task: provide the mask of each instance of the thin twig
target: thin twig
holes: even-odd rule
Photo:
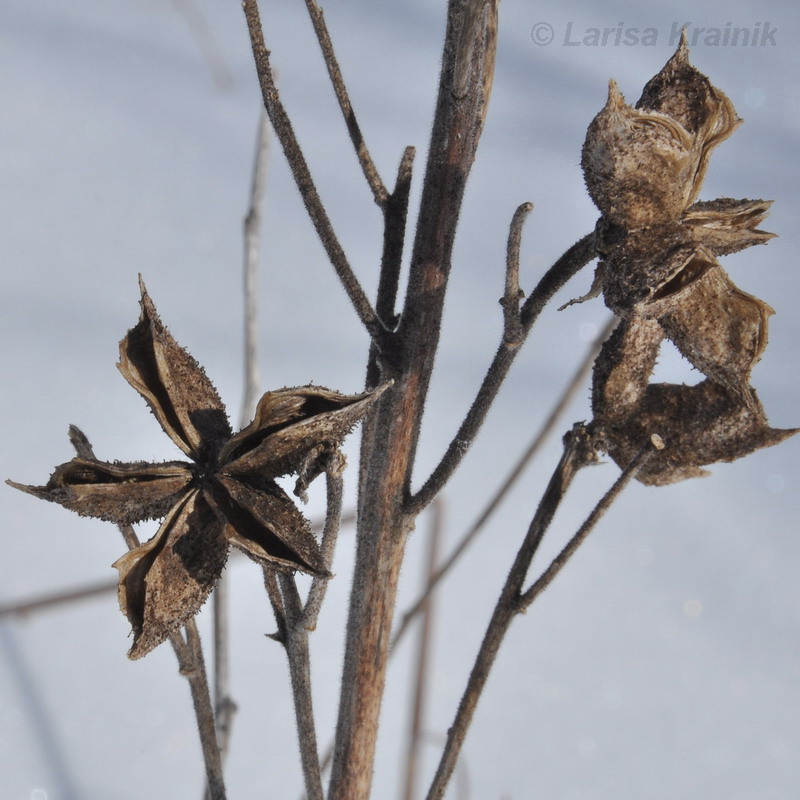
[[[436,468],[416,494],[410,498],[407,504],[407,513],[415,515],[431,501],[442,488],[459,465],[478,433],[508,371],[520,349],[519,344],[510,345],[503,341],[498,349],[473,403],[459,429]],[[564,253],[546,273],[520,309],[521,335],[523,341],[548,300],[573,276],[586,264],[596,257],[594,233],[584,237]]]
[[[505,289],[503,297],[500,301],[504,315],[503,342],[509,346],[519,346],[522,342],[522,329],[520,315],[520,302],[523,296],[519,279],[519,267],[522,227],[527,216],[533,209],[533,203],[525,202],[518,207],[511,222],[507,245],[506,274]]]
[[[275,634],[267,634],[269,638],[282,644],[286,641],[287,633],[287,621],[282,594],[281,594],[276,572],[265,567],[263,571],[265,588],[269,597],[276,623],[277,631]]]
[[[583,542],[614,501],[638,472],[655,453],[664,447],[663,441],[655,434],[649,444],[642,448],[622,473],[611,488],[598,503],[580,528],[537,580],[519,597],[516,606],[518,612],[524,613],[534,601],[550,584]]]
[[[9,616],[22,616],[48,609],[66,603],[78,601],[96,596],[100,594],[107,594],[116,590],[118,585],[118,581],[104,581],[104,582],[61,592],[43,595],[29,600],[13,602],[0,607],[0,619]]]
[[[199,736],[205,764],[207,781],[206,800],[225,800],[226,796],[220,750],[217,740],[214,715],[199,635],[194,618],[184,624],[185,640],[179,632],[172,633],[169,637],[179,663],[179,670],[189,681]],[[91,443],[83,432],[77,426],[69,425],[69,438],[78,455],[83,458],[96,459]],[[130,551],[139,546],[140,542],[132,525],[119,523],[118,527]]]
[[[244,314],[244,362],[245,382],[240,417],[240,428],[245,426],[251,419],[260,390],[261,385],[257,353],[258,330],[257,309],[258,298],[257,283],[261,236],[261,221],[266,184],[267,165],[269,146],[269,132],[266,114],[262,111],[259,121],[248,210],[244,219],[244,265],[243,276],[245,313]]]
[[[529,445],[481,513],[446,559],[433,574],[430,581],[420,595],[403,615],[401,621],[393,635],[392,648],[396,647],[407,630],[409,625],[424,605],[425,601],[479,534],[515,484],[554,428],[559,418],[579,389],[585,385],[585,381],[602,344],[616,325],[616,317],[611,317],[606,325],[595,339],[569,383],[555,403],[550,413],[534,437]]]
[[[344,457],[337,453],[329,462],[326,469],[326,491],[327,495],[326,518],[320,547],[323,561],[327,569],[331,567],[339,531],[343,496],[343,485],[342,474],[345,467]],[[315,629],[329,579],[315,577],[312,581],[303,611],[301,625],[305,630],[310,631]]]
[[[230,637],[229,614],[229,578],[224,572],[215,586],[213,600],[214,705],[217,724],[217,737],[221,757],[224,761],[228,751],[233,719],[237,706],[230,694]]]
[[[183,18],[189,30],[194,37],[218,88],[223,90],[229,88],[233,83],[233,79],[222,52],[216,41],[213,30],[198,7],[190,0],[171,0],[172,4]]]
[[[523,596],[521,589],[532,559],[559,503],[578,468],[596,459],[590,437],[583,425],[573,427],[572,436],[565,439],[565,452],[543,498],[508,577],[488,627],[453,724],[449,730],[447,742],[437,771],[426,800],[440,800],[445,790],[464,740],[475,709],[502,641],[514,617],[527,609],[530,604],[552,580],[620,492],[663,444],[659,436],[654,436],[640,451],[597,505],[579,531],[543,574]]]
[[[428,678],[429,653],[432,637],[433,599],[428,596],[423,607],[414,680],[413,707],[407,750],[404,800],[412,800],[415,796],[416,776],[423,731]],[[435,571],[443,526],[444,504],[439,497],[432,507],[432,513],[428,552],[425,568],[425,581],[430,582]]]
[[[313,0],[306,0],[306,5],[317,37],[333,88],[364,175],[372,191],[375,202],[382,209],[385,205],[389,196],[365,143],[347,92],[324,18],[323,12]]]
[[[186,640],[178,633],[173,634],[170,639],[179,661],[180,672],[188,679],[191,693],[206,766],[207,784],[205,795],[206,800],[225,800],[226,795],[224,784],[221,755],[216,736],[216,726],[200,639],[195,620],[191,619],[184,626]]]
[[[297,588],[294,576],[280,572],[278,578],[283,598],[287,624],[284,645],[287,654],[295,711],[301,761],[305,782],[307,800],[324,800],[312,702],[308,633],[303,624],[303,607]]]
[[[516,612],[515,602],[518,597],[532,559],[568,488],[580,468],[596,460],[596,455],[590,434],[583,425],[576,425],[564,438],[564,452],[546,489],[509,573],[488,626],[453,723],[448,732],[447,741],[435,776],[427,796],[428,800],[439,800],[444,794],[476,707],[505,634]]]
[[[289,118],[281,102],[272,71],[268,51],[265,44],[256,0],[244,0],[243,5],[265,108],[296,182],[307,211],[334,268],[360,319],[379,348],[384,330],[363,289],[352,270],[330,222],[328,215],[320,199],[306,161],[295,135]]]

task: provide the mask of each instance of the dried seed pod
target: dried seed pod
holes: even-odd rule
[[[797,433],[799,429],[772,429],[768,424],[761,405],[754,391],[748,404],[742,403],[739,397],[714,381],[706,380],[694,386],[671,384],[652,384],[648,386],[636,411],[624,419],[595,419],[594,425],[610,455],[621,468],[626,467],[653,433],[660,435],[666,447],[637,474],[637,480],[649,485],[664,485],[707,474],[701,467],[720,461],[730,462],[763,448],[777,444]]]
[[[233,436],[220,397],[198,363],[176,342],[161,321],[141,280],[141,318],[120,344],[120,371],[145,399],[165,432],[192,461],[160,464],[104,462],[82,456],[56,468],[46,487],[11,485],[43,499],[54,501],[82,514],[125,523],[166,515],[155,537],[118,559],[120,606],[132,624],[134,641],[128,656],[139,659],[200,610],[222,571],[230,545],[237,546],[260,565],[284,571],[299,570],[320,577],[329,577],[328,569],[308,522],[273,478],[297,472],[301,490],[320,472],[352,427],[361,419],[389,384],[361,395],[342,395],[322,387],[306,386],[265,393],[252,423]]]
[[[116,462],[110,463],[82,458],[76,458],[57,467],[44,487],[28,486],[8,481],[9,485],[45,500],[57,503],[83,516],[89,516],[121,524],[128,524],[163,517],[183,494],[193,476],[188,464],[181,462],[168,462],[157,464],[141,462],[128,463]]]
[[[627,104],[613,79],[610,83],[607,102],[589,126],[582,152],[582,166],[588,191],[597,206],[606,218],[629,229],[641,228],[678,218],[688,203],[691,181],[695,171],[692,153],[693,139],[679,123],[660,112],[638,111]]]
[[[643,111],[659,112],[668,116],[681,125],[693,138],[693,150],[694,173],[685,207],[695,200],[704,179],[711,150],[731,135],[741,123],[729,98],[712,84],[709,79],[690,64],[687,40],[683,30],[678,48],[659,73],[652,78],[645,86],[636,108]]]
[[[627,316],[633,313],[657,316],[678,301],[714,262],[697,256],[698,249],[687,230],[679,223],[670,223],[630,232],[624,243],[613,251],[605,260],[603,271],[603,294],[607,306],[620,316]]]
[[[227,559],[229,545],[223,534],[223,522],[208,505],[202,492],[193,490],[174,506],[153,538],[122,556],[113,565],[119,572],[118,596],[120,608],[131,624],[135,640],[128,654],[132,660],[144,656],[196,614],[209,595],[220,575]]]
[[[703,245],[716,256],[720,256],[734,253],[754,245],[766,243],[776,235],[756,228],[768,214],[773,201],[755,200],[737,200],[729,198],[721,198],[716,200],[695,203],[684,212],[682,221],[689,229],[694,240]]]
[[[595,419],[606,422],[625,420],[635,414],[644,397],[657,357],[664,333],[658,321],[640,316],[635,316],[621,321],[603,345],[596,359],[593,372],[592,409]]]
[[[738,289],[719,265],[714,265],[692,284],[691,291],[677,303],[672,304],[669,310],[659,316],[659,320],[666,334],[689,361],[709,378],[725,386],[748,406],[751,402],[752,394],[749,384],[751,370],[760,358],[767,343],[767,319],[775,311],[762,301]]]
[[[666,483],[703,474],[702,466],[719,460],[729,460],[778,442],[795,432],[771,430],[749,381],[751,371],[766,347],[769,305],[735,287],[716,258],[767,241],[774,235],[757,228],[769,210],[770,201],[725,199],[695,203],[713,149],[741,124],[729,99],[689,63],[686,35],[663,69],[647,83],[635,109],[627,105],[612,81],[607,104],[589,126],[581,160],[589,192],[603,215],[595,229],[600,260],[588,298],[602,292],[607,306],[624,319],[603,347],[595,365],[592,402],[597,431],[604,437],[612,457],[624,468],[652,434],[661,434],[667,447],[638,476],[646,483]],[[663,336],[671,338],[681,353],[708,378],[697,386],[648,384]]]

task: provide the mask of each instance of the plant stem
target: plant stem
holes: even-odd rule
[[[585,236],[565,252],[548,270],[521,308],[519,314],[520,326],[519,341],[511,342],[505,341],[505,332],[508,326],[504,324],[504,337],[486,374],[473,403],[441,460],[419,491],[408,501],[406,510],[410,514],[419,513],[436,495],[447,482],[470,448],[524,340],[546,304],[559,289],[584,266],[596,257],[594,233]]]
[[[581,467],[597,460],[590,433],[579,423],[565,439],[564,454],[546,490],[509,574],[489,624],[454,721],[448,732],[447,742],[426,800],[440,800],[447,786],[478,702],[501,644],[515,615],[525,612],[535,598],[547,587],[619,494],[656,451],[663,448],[663,444],[657,436],[643,447],[596,506],[580,529],[532,587],[523,594],[522,587],[532,560],[557,508],[574,476]]]
[[[565,389],[552,408],[549,415],[524,452],[478,517],[444,561],[431,576],[430,581],[414,603],[404,612],[402,619],[393,634],[391,647],[395,648],[407,630],[409,625],[424,606],[426,600],[483,529],[554,428],[563,411],[579,389],[584,386],[589,373],[602,344],[616,325],[616,318],[612,317],[589,348],[583,360]]]
[[[269,52],[265,46],[258,8],[256,0],[244,0],[243,7],[248,27],[256,67],[266,111],[294,177],[307,211],[334,268],[360,319],[370,334],[374,342],[379,343],[384,331],[363,289],[351,268],[318,194],[305,158],[295,135],[289,118],[281,102],[274,80],[269,58]]]
[[[327,497],[326,516],[321,545],[321,553],[325,565],[329,570],[332,564],[341,521],[341,513],[343,497],[343,486],[342,473],[345,467],[345,461],[343,456],[337,454],[331,460],[336,459],[336,464],[329,462],[326,471],[326,491]],[[308,631],[315,630],[318,617],[328,584],[328,578],[313,578],[303,610],[301,623],[303,628]]]
[[[441,78],[406,297],[397,337],[398,350],[383,355],[384,379],[395,378],[395,382],[363,425],[356,560],[347,630],[342,688],[328,800],[366,800],[369,796],[397,587],[407,534],[414,521],[404,513],[424,404],[439,338],[439,330],[456,227],[465,185],[479,141],[488,91],[484,76],[493,66],[497,32],[491,14],[482,16],[482,24],[473,26],[472,58],[461,68],[471,70],[466,93],[459,98],[453,90],[459,77],[454,61],[465,15],[463,3],[451,0]],[[494,8],[492,0],[483,5]]]
[[[611,488],[596,506],[580,528],[537,580],[518,598],[517,609],[518,613],[524,613],[534,601],[550,584],[583,542],[614,501],[651,456],[658,450],[663,449],[664,446],[659,437],[654,437],[649,445],[643,448],[625,469]]]
[[[308,633],[303,624],[303,608],[293,575],[279,573],[278,578],[283,598],[286,621],[285,635],[283,643],[286,650],[293,693],[299,746],[307,800],[324,800],[312,702]]]

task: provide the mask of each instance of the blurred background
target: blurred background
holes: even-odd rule
[[[260,99],[241,5],[203,0],[130,0],[114,3],[5,0],[0,17],[0,218],[2,222],[2,477],[39,485],[72,454],[66,435],[70,422],[83,428],[101,459],[162,460],[179,454],[115,367],[118,342],[138,318],[138,272],[174,335],[205,367],[237,422],[242,395],[242,221],[247,205]],[[558,580],[512,628],[478,709],[449,797],[580,800],[607,798],[796,798],[800,790],[800,644],[798,439],[730,465],[715,465],[712,477],[663,488],[629,487]],[[756,46],[710,46],[699,32],[691,60],[729,95],[745,124],[713,154],[702,196],[775,199],[766,227],[781,238],[723,260],[736,284],[772,305],[771,343],[752,377],[773,427],[800,425],[797,274],[800,105],[800,10],[790,2],[591,3],[539,4],[503,0],[494,94],[463,211],[440,350],[418,458],[417,485],[426,478],[458,427],[499,341],[506,237],[517,204],[535,202],[523,239],[522,285],[528,291],[563,250],[591,230],[597,217],[578,165],[586,126],[604,103],[612,76],[631,103],[674,51],[679,28],[747,27]],[[200,798],[204,777],[188,688],[168,646],[135,663],[127,660],[129,626],[111,593],[0,622],[0,797],[18,800]],[[260,366],[265,389],[313,382],[351,393],[362,388],[368,343],[327,261],[275,142],[271,144],[259,284]],[[362,130],[385,182],[391,186],[404,146],[418,147],[410,220],[413,225],[436,92],[445,3],[342,0],[322,5]],[[556,311],[592,283],[588,267],[561,292],[533,330],[470,456],[445,492],[445,551],[466,531],[531,439],[608,315],[600,300]],[[588,380],[546,447],[437,595],[420,793],[427,786],[499,588],[560,452],[560,434],[590,414]],[[381,219],[353,155],[303,3],[264,3],[262,17],[282,96],[351,265],[374,297],[381,246]],[[231,562],[232,694],[238,705],[226,773],[230,800],[299,796],[302,788],[284,652],[264,635],[275,629],[257,566],[239,558]],[[111,564],[125,549],[117,529],[1,487],[0,606],[115,579]],[[345,528],[312,651],[320,744],[330,741],[335,719],[354,536]],[[409,687],[416,646],[408,636],[392,661],[376,765],[375,798],[398,797],[409,717]],[[533,568],[545,567],[619,473],[608,463],[582,472],[557,516]],[[413,601],[422,584],[429,526],[423,516],[410,542],[398,611]],[[699,375],[665,347],[656,379],[695,382]],[[305,511],[314,519],[324,511],[320,486]],[[592,46],[593,28],[614,28],[605,46]],[[651,46],[623,44],[648,27]],[[350,470],[347,507],[354,505],[355,472]],[[357,433],[345,448],[356,465]],[[202,632],[211,630],[207,609],[198,617]]]

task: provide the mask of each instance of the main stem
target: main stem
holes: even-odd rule
[[[437,346],[455,231],[464,190],[480,136],[491,81],[496,37],[496,0],[451,0],[438,98],[402,320],[391,347],[382,354],[383,379],[394,378],[394,384],[363,427],[356,560],[350,604],[340,706],[328,800],[367,800],[370,792],[380,709],[385,683],[390,638],[398,581],[407,535],[415,519],[404,512],[422,415]]]

